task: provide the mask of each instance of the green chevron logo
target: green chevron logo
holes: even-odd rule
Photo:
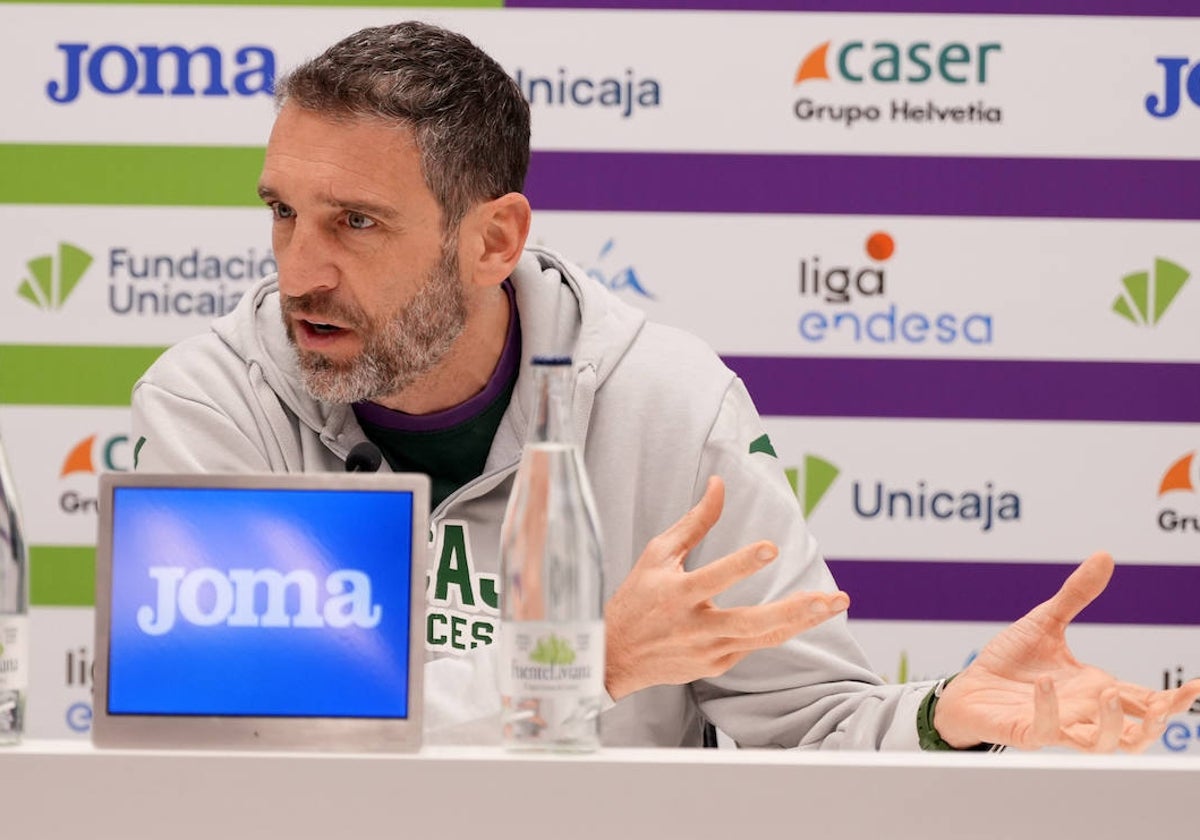
[[[67,243],[59,243],[57,255],[45,255],[34,258],[27,263],[29,275],[23,279],[18,289],[18,295],[44,310],[57,310],[61,308],[76,287],[93,260],[90,254],[75,246]]]
[[[813,455],[806,455],[802,468],[790,467],[785,469],[785,473],[794,493],[801,502],[805,518],[809,517],[826,494],[840,473],[839,469],[832,463]]]
[[[1161,258],[1155,258],[1153,277],[1146,271],[1132,273],[1122,278],[1123,292],[1117,296],[1111,308],[1117,314],[1135,324],[1148,327],[1156,325],[1190,277],[1189,272],[1181,266]]]

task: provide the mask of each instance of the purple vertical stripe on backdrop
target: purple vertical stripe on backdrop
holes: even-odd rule
[[[1032,0],[905,0],[579,0],[575,2],[560,0],[506,0],[504,6],[514,8],[555,8],[632,9],[734,11],[767,11],[882,13],[999,14],[1032,15],[1127,16],[1161,16],[1200,17],[1200,10],[1192,0],[1045,0],[1039,3]]]
[[[1072,564],[893,560],[828,559],[828,564],[839,586],[851,596],[850,617],[855,619],[1010,622],[1053,595],[1076,566]],[[1200,625],[1200,566],[1175,566],[1119,564],[1107,588],[1076,620],[1082,623],[1121,624]]]
[[[835,214],[1146,219],[1200,219],[1200,160],[926,157],[818,155],[534,151],[525,190],[535,208],[546,210],[747,213],[816,213]]]
[[[725,356],[724,361],[744,382],[763,415],[1077,421],[1200,423],[1200,364],[1129,362],[983,360]]]

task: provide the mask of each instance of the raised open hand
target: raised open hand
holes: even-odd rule
[[[1200,694],[1200,679],[1171,690],[1153,690],[1117,680],[1110,674],[1076,660],[1066,644],[1065,631],[1070,622],[1104,590],[1113,572],[1113,559],[1103,551],[1088,558],[1069,577],[1055,596],[1039,605],[989,642],[976,659],[947,685],[935,710],[934,727],[949,745],[962,749],[985,741],[1025,749],[1062,745],[1090,752],[1141,751],[1162,734],[1167,716],[1185,711]]]
[[[768,540],[750,544],[690,572],[684,569],[685,558],[719,519],[724,499],[724,482],[713,476],[698,504],[666,531],[653,538],[605,608],[606,630],[606,688],[614,700],[651,685],[678,684],[722,674],[748,653],[776,645],[848,608],[849,599],[844,592],[797,592],[775,602],[723,609],[713,605],[712,598],[772,562],[779,550]]]

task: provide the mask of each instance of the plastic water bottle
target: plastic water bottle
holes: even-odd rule
[[[0,745],[19,743],[22,737],[28,684],[28,644],[27,557],[11,478],[3,450],[0,445]]]
[[[589,751],[599,747],[599,717],[604,695],[605,642],[600,537],[593,498],[580,450],[573,440],[571,403],[574,381],[571,359],[564,357],[537,357],[532,361],[536,396],[532,425],[510,496],[501,533],[502,581],[499,676],[502,705],[502,741],[511,750]]]

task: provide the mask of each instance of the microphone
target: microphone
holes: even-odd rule
[[[369,441],[362,441],[351,448],[345,460],[345,471],[350,472],[377,472],[382,464],[382,452],[378,447]]]

